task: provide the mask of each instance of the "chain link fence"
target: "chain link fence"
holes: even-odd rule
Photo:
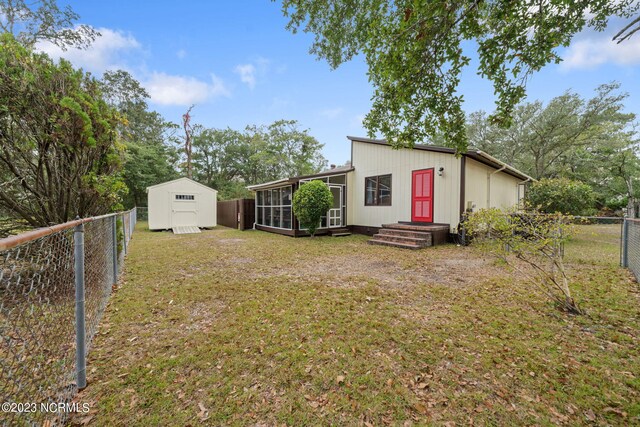
[[[31,426],[42,425],[48,426],[63,425],[74,408],[72,400],[78,389],[86,386],[86,356],[113,287],[122,269],[125,254],[136,223],[136,209],[126,212],[84,219],[37,230],[0,240],[0,402],[5,405],[0,413],[1,425]]]
[[[621,265],[630,269],[633,273],[637,280],[640,280],[640,219],[625,218],[622,227],[621,250]]]

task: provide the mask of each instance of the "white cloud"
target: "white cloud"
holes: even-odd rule
[[[95,73],[101,73],[109,69],[127,68],[124,64],[127,54],[134,52],[138,53],[142,48],[140,43],[130,34],[118,30],[114,30],[106,28],[97,28],[101,35],[86,49],[81,49],[71,48],[65,51],[48,41],[37,42],[36,49],[45,53],[54,59],[64,58],[70,61],[73,65]]]
[[[241,64],[236,66],[234,70],[239,75],[242,82],[246,84],[252,89],[256,86],[256,67],[252,64]]]
[[[619,44],[612,41],[610,34],[600,34],[576,40],[569,47],[564,54],[561,69],[565,70],[578,69],[590,69],[604,64],[611,63],[618,65],[629,65],[640,64],[640,37],[633,37]]]
[[[228,97],[232,94],[223,80],[214,74],[210,75],[210,81],[202,80],[189,76],[173,75],[162,72],[148,72],[143,56],[144,51],[141,44],[130,34],[106,28],[97,28],[101,35],[91,45],[88,49],[69,49],[65,51],[49,42],[41,42],[36,45],[36,49],[46,53],[54,59],[64,58],[68,60],[76,67],[80,67],[95,74],[100,74],[108,70],[122,69],[130,71],[143,85],[149,93],[152,102],[162,105],[175,105],[184,106],[203,102],[220,97]],[[181,48],[175,55],[181,59],[187,56],[187,52]]]
[[[272,62],[270,59],[260,56],[252,58],[247,64],[239,64],[234,68],[234,72],[240,76],[240,80],[244,83],[252,90],[260,80],[261,83],[266,77],[272,68]],[[279,66],[276,72],[281,73]]]
[[[150,95],[152,102],[162,105],[173,105],[186,106],[199,103],[222,96],[229,97],[230,91],[221,79],[214,74],[211,74],[211,82],[202,81],[192,77],[186,76],[171,75],[155,72],[151,76],[144,84]]]
[[[321,111],[320,110],[320,115],[329,119],[334,119],[341,115],[343,113],[344,109],[341,107],[337,107],[335,108],[326,109]]]

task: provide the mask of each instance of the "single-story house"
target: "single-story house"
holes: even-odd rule
[[[148,203],[148,222],[150,230],[185,229],[195,231],[200,228],[208,228],[215,227],[217,222],[217,191],[188,178],[180,178],[174,180],[147,187]]]
[[[438,230],[455,235],[464,212],[489,207],[507,208],[518,204],[524,196],[526,185],[534,179],[480,150],[471,149],[457,158],[454,149],[430,145],[416,145],[412,148],[394,149],[384,140],[348,136],[351,143],[351,161],[345,166],[338,167],[313,175],[288,178],[247,187],[255,192],[256,208],[256,229],[294,236],[308,235],[300,226],[292,212],[292,195],[300,186],[311,180],[324,180],[334,195],[334,205],[322,219],[318,233],[329,233],[334,229],[348,229],[353,232],[376,236],[386,224],[391,228],[402,229],[409,241],[399,243],[410,243],[420,232]]]

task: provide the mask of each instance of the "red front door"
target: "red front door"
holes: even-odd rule
[[[433,178],[434,168],[429,169],[412,171],[412,222],[433,222]]]

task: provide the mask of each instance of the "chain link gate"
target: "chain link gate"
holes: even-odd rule
[[[640,219],[625,218],[622,226],[621,251],[621,266],[628,268],[632,271],[637,280],[640,280]]]

